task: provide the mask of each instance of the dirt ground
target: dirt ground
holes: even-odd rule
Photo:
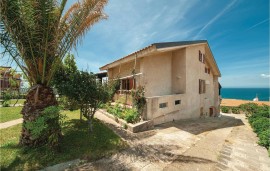
[[[248,124],[243,114],[235,115],[228,115],[222,114],[221,117],[184,120],[167,123],[157,126],[152,130],[140,133],[130,133],[120,128],[114,120],[108,118],[101,113],[97,113],[96,117],[105,123],[126,141],[127,141],[130,147],[116,154],[109,157],[103,158],[97,161],[81,164],[69,170],[144,170],[150,171],[167,170],[246,170],[244,171],[253,170],[262,171],[270,170],[270,160],[266,149],[256,144],[258,139]]]
[[[230,99],[222,99],[221,104],[221,106],[238,106],[242,104],[249,103],[255,103],[259,105],[266,104],[264,105],[269,105],[270,107],[270,102],[268,101],[257,101],[259,102],[253,101],[242,100]]]

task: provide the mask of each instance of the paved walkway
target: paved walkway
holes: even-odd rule
[[[8,128],[9,127],[19,124],[23,122],[23,119],[21,118],[19,119],[18,119],[6,122],[2,123],[0,123],[0,129]]]
[[[237,118],[240,119],[244,122],[245,126],[235,127],[229,136],[226,140],[224,144],[222,149],[219,154],[219,167],[218,165],[219,170],[230,170],[253,171],[270,171],[270,158],[268,155],[267,151],[264,147],[260,146],[256,143],[258,139],[255,133],[253,132],[244,115],[233,115]]]
[[[249,126],[245,119],[244,115],[223,115],[219,118],[210,118],[202,119],[177,121],[160,125],[153,130],[135,134],[127,132],[120,128],[114,120],[110,119],[98,112],[95,116],[105,123],[125,140],[129,143],[130,147],[110,157],[104,158],[97,161],[83,164],[71,170],[148,170],[218,170],[266,170],[270,170],[270,159],[265,148],[256,145],[257,139],[256,135]]]

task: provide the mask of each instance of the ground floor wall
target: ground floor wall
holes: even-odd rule
[[[155,125],[156,125],[177,120],[194,118],[198,118],[211,117],[218,116],[219,112],[219,102],[213,102],[212,100],[208,99],[203,96],[198,96],[200,97],[193,99],[195,98],[188,97],[187,94],[177,94],[173,95],[160,96],[148,97],[147,99],[147,103],[144,118],[148,120],[153,120],[154,124]]]

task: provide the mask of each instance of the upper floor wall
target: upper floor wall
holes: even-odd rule
[[[162,52],[132,60],[132,61],[118,65],[115,67],[108,70],[109,79],[116,78],[124,78],[128,76],[132,76],[133,72],[132,72],[135,68],[135,73],[140,73],[140,75],[136,76],[136,86],[140,85],[145,87],[145,97],[158,96],[168,95],[175,94],[182,94],[187,93],[194,97],[199,96],[199,80],[205,80],[206,86],[206,90],[205,95],[209,97],[214,97],[214,87],[218,86],[217,76],[214,77],[208,58],[210,58],[211,53],[209,51],[206,44],[202,44],[200,45],[195,45],[186,47],[176,50],[168,52]],[[204,62],[199,60],[199,52],[205,56]]]

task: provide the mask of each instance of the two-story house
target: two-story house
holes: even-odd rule
[[[218,80],[221,74],[210,48],[209,43],[205,40],[200,40],[198,41],[187,41],[175,42],[155,43],[142,49],[106,65],[101,67],[100,70],[107,70],[109,80],[119,78],[121,81],[121,85],[119,95],[123,94],[139,86],[143,86],[145,89],[145,96],[147,100],[146,110],[144,119],[153,120],[155,125],[175,120],[191,118],[197,118],[207,116],[216,116],[219,114],[220,106],[220,100],[219,96],[220,86]]]

